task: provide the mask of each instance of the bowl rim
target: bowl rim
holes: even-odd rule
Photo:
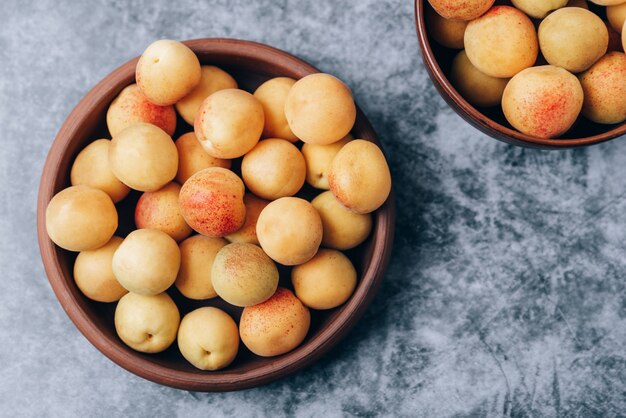
[[[187,371],[175,370],[146,358],[140,353],[122,349],[123,343],[102,333],[70,291],[70,280],[65,280],[56,247],[47,236],[45,222],[45,212],[48,203],[55,193],[55,182],[61,171],[61,162],[66,148],[76,134],[78,127],[93,110],[99,98],[116,89],[133,73],[139,57],[135,57],[119,67],[105,77],[84,96],[71,112],[61,127],[49,150],[42,173],[37,202],[37,228],[40,251],[45,271],[52,288],[60,304],[75,325],[88,341],[113,362],[134,374],[156,383],[185,390],[218,392],[245,389],[272,382],[308,366],[325,354],[344,337],[362,315],[378,291],[390,258],[393,244],[395,220],[395,200],[393,190],[384,205],[375,212],[376,220],[372,234],[372,256],[355,292],[334,319],[314,337],[292,351],[256,368],[241,372],[231,372],[228,368],[217,372]],[[293,73],[304,75],[319,72],[317,68],[284,51],[256,42],[225,38],[202,38],[183,42],[196,52],[210,54],[219,54],[271,63]],[[361,124],[363,129],[371,133],[369,139],[382,148],[369,121],[357,106],[357,123]]]
[[[581,138],[572,138],[544,139],[527,135],[501,124],[486,116],[478,109],[465,100],[455,88],[444,74],[435,57],[431,47],[425,22],[425,0],[416,0],[414,9],[416,30],[422,56],[429,75],[439,93],[455,112],[472,125],[484,133],[498,140],[511,144],[534,148],[553,149],[561,149],[581,147],[597,144],[614,139],[626,134],[626,123],[622,123],[603,133]]]

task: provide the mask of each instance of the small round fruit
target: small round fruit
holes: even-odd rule
[[[538,54],[538,48],[537,35],[532,21],[522,12],[512,7],[506,6],[495,6],[479,18],[470,22],[466,29],[464,37],[465,50],[470,61],[478,70],[492,77],[509,78],[526,68],[531,67],[536,61]]]
[[[200,370],[217,370],[227,367],[235,358],[238,352],[239,342],[239,332],[235,322],[226,312],[214,307],[201,307],[183,316],[178,332],[178,346],[184,358]]]
[[[238,87],[236,80],[226,72],[215,66],[206,65],[201,67],[201,78],[199,84],[187,95],[176,103],[176,109],[183,119],[188,123],[193,126],[198,110],[205,99],[215,92],[226,89],[237,89]]]
[[[212,284],[211,277],[211,271],[215,257],[217,254],[228,242],[220,238],[211,238],[200,235],[196,235],[187,239],[180,244],[181,264],[175,284],[179,291],[186,297],[192,299],[200,300],[213,298],[217,296]]]
[[[621,33],[626,19],[626,3],[619,4],[607,7],[606,11],[607,19],[613,29],[619,33]]]
[[[291,143],[282,139],[265,139],[260,142],[244,156],[241,166],[242,177],[247,188],[256,195],[264,199],[273,200],[283,197],[295,195],[304,184],[306,173],[306,164],[302,153]]]
[[[180,42],[169,40],[159,40],[148,46],[139,59],[136,69],[136,82],[143,93],[152,103],[162,106],[172,105],[190,93],[198,84],[201,78],[201,68],[198,59],[192,50]]]
[[[621,4],[625,1],[623,0],[588,0],[598,5],[605,6],[611,6]]]
[[[197,114],[194,124],[195,133],[203,148],[212,156],[217,158],[228,159],[241,157],[254,147],[259,140],[264,127],[264,116],[262,104],[252,95],[245,91],[237,89],[225,89],[214,93],[204,100]]]
[[[502,107],[507,120],[515,128],[523,133],[540,138],[551,138],[559,136],[566,132],[576,120],[580,112],[583,102],[583,91],[576,77],[562,68],[550,65],[528,68],[514,76],[505,89],[502,102]]]
[[[328,74],[316,73],[304,77],[296,82],[289,91],[285,104],[285,114],[291,129],[296,136],[306,143],[319,144],[328,144],[338,141],[347,135],[353,127],[356,117],[356,108],[351,91],[345,84],[338,79]]]
[[[156,353],[164,351],[173,343],[176,337],[180,321],[180,316],[177,306],[170,297],[165,293],[150,296],[128,293],[120,299],[116,307],[114,319],[117,334],[124,343],[136,351],[147,353]]]
[[[216,256],[212,267],[211,276],[213,287],[219,296],[227,302],[236,306],[244,307],[262,303],[273,295],[277,288],[279,279],[279,274],[275,263],[256,245],[244,243],[233,243],[227,245],[220,250]]]
[[[107,126],[111,136],[115,136],[124,129],[133,124],[140,122],[153,124],[164,130],[170,137],[174,133],[176,126],[176,113],[173,106],[159,106],[149,101],[141,91],[137,84],[131,84],[121,91],[121,92],[110,105],[106,116]]]
[[[129,187],[141,191],[153,191],[159,189],[174,179],[178,166],[178,156],[176,147],[170,136],[161,129],[153,125],[144,123],[137,123],[125,129],[112,139],[109,151],[109,161],[111,169],[117,178]]]
[[[110,167],[108,154],[111,141],[107,139],[98,139],[90,144],[81,151],[76,158],[73,163],[70,176],[72,185],[86,185],[103,191],[109,195],[115,204],[125,198],[130,191],[130,188],[115,177]]]
[[[453,61],[450,77],[452,83],[462,96],[470,103],[476,106],[483,107],[492,107],[500,104],[503,92],[509,80],[508,79],[492,77],[481,72],[470,62],[466,55],[465,51],[460,51]]]
[[[430,7],[426,7],[426,20],[428,32],[436,42],[445,47],[455,49],[463,49],[464,45],[464,34],[468,21],[447,19],[442,17]]]
[[[541,19],[545,17],[551,12],[568,5],[568,0],[512,0],[513,5],[524,12],[528,15],[534,18]]]
[[[261,246],[267,255],[277,262],[284,265],[294,265],[301,264],[311,259],[317,251],[322,239],[323,229],[320,216],[314,207],[306,200],[294,197],[285,197],[274,201],[267,205],[260,215],[257,222],[257,236]]]
[[[356,247],[364,241],[370,234],[372,227],[372,218],[371,214],[359,214],[351,211],[342,205],[334,196],[331,191],[326,191],[314,198],[311,203],[318,212],[322,221],[323,231],[322,246],[341,250],[345,250]]]
[[[128,291],[120,285],[112,271],[112,259],[115,251],[123,241],[121,237],[114,236],[107,244],[95,250],[86,251],[80,252],[76,259],[74,266],[74,279],[77,286],[86,297],[99,302],[113,302],[119,300]]]
[[[606,124],[614,124],[623,122],[626,118],[626,54],[619,52],[611,52],[600,59],[587,71],[578,76],[584,92],[584,102],[581,113],[587,118],[597,123]]]
[[[112,268],[115,276],[122,286],[131,292],[143,295],[156,295],[168,289],[175,281],[179,270],[181,257],[178,246],[174,240],[164,232],[154,229],[139,229],[130,233],[115,252],[112,262]]]
[[[135,211],[135,223],[138,229],[158,229],[168,234],[175,240],[179,242],[187,237],[191,234],[192,230],[185,221],[180,211],[178,202],[178,198],[181,186],[173,182],[156,191],[143,193],[137,203]]]
[[[571,72],[576,73],[586,70],[606,52],[609,40],[607,28],[603,21],[594,13],[578,7],[566,7],[553,12],[541,22],[538,32],[539,42],[542,53],[549,64],[561,67]]]
[[[329,190],[328,175],[332,161],[341,148],[347,143],[355,138],[349,134],[338,142],[326,145],[304,144],[301,151],[304,157],[306,164],[306,181],[312,186],[318,189]]]
[[[278,288],[275,294],[268,300],[260,304],[244,308],[240,322],[240,338],[248,349],[259,356],[268,357],[280,355],[288,352],[300,345],[306,336],[310,325],[310,312],[288,289]]]
[[[352,211],[358,213],[369,213],[379,208],[386,201],[391,189],[391,177],[388,165],[380,148],[373,143],[362,139],[356,139],[345,145],[337,154],[333,160],[329,174],[329,183],[330,189],[339,202]]]
[[[460,2],[457,0],[429,0],[430,5],[433,7],[438,14],[447,19],[463,20],[467,21],[475,19],[484,14],[493,4],[495,0],[468,0]]]
[[[295,143],[298,139],[289,127],[284,111],[286,99],[290,89],[296,81],[288,77],[276,77],[265,82],[254,91],[254,95],[262,104],[265,116],[265,123],[262,135],[263,138],[279,138],[287,140]]]
[[[243,200],[245,188],[243,183],[239,177],[231,171],[220,167],[211,167],[198,172],[189,178],[182,187],[179,196],[179,206],[184,219],[191,228],[204,235],[212,237],[224,237],[238,230],[243,224],[245,220],[245,206]]]
[[[46,229],[49,237],[57,246],[70,251],[78,251],[94,250],[103,246],[111,239],[118,226],[118,217],[116,209],[110,197],[101,190],[82,185],[78,185],[62,190],[51,199],[46,210]]]
[[[270,202],[260,198],[250,193],[246,193],[243,199],[246,211],[245,221],[242,227],[230,235],[226,236],[226,240],[230,242],[247,243],[259,245],[259,242],[256,233],[256,227],[258,218],[261,212]]]
[[[296,295],[304,305],[310,308],[320,310],[331,309],[341,305],[348,300],[354,291],[357,281],[356,271],[350,260],[338,250],[320,249],[316,256],[307,262],[292,269],[291,277]]]
[[[178,151],[178,155],[179,159],[178,168],[176,179],[180,184],[184,184],[193,174],[206,168],[215,167],[222,167],[227,169],[231,169],[231,160],[215,158],[211,156],[203,149],[194,132],[190,132],[179,137],[175,144]]]

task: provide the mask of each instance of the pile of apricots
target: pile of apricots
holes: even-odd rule
[[[552,138],[561,136],[571,128],[580,116],[599,124],[617,124],[626,120],[626,57],[624,53],[626,9],[626,0],[590,0],[592,7],[584,0],[512,0],[512,5],[494,5],[494,0],[469,0],[462,2],[451,0],[428,0],[431,7],[427,8],[426,23],[430,36],[442,46],[460,51],[453,61],[450,76],[451,83],[467,101],[477,107],[491,107],[501,105],[505,117],[514,128],[523,133],[540,138]]]
[[[132,349],[146,353],[160,353],[176,341],[181,353],[193,366],[207,371],[227,367],[236,357],[241,343],[258,356],[276,356],[294,349],[306,338],[311,320],[310,310],[328,310],[346,303],[358,285],[357,273],[350,259],[342,252],[364,243],[373,228],[372,212],[384,204],[391,190],[391,177],[384,155],[374,143],[351,137],[357,111],[350,89],[336,77],[318,72],[298,80],[282,77],[267,80],[252,93],[239,89],[237,81],[221,68],[201,64],[193,51],[179,41],[161,40],[149,45],[136,65],[136,83],[124,88],[110,105],[105,119],[112,139],[96,139],[78,153],[71,168],[71,185],[51,198],[46,211],[46,228],[51,241],[65,250],[79,252],[73,269],[76,286],[91,300],[106,303],[117,302],[114,319],[117,336]],[[206,306],[182,315],[167,291],[174,285],[185,298],[200,300],[218,298],[243,309],[239,323],[219,308]],[[142,192],[134,211],[136,229],[123,238],[115,235],[118,228],[117,204],[133,189]],[[292,290],[280,287],[278,264],[290,267]],[[179,116],[194,129],[172,141]],[[310,201],[296,196],[306,182],[319,193]]]

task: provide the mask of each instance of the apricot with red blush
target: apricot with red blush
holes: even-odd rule
[[[182,187],[179,196],[179,204],[181,212],[187,224],[196,231],[206,236],[213,237],[224,237],[238,230],[244,224],[246,211],[243,199],[245,188],[241,179],[234,173],[227,169],[219,167],[211,167],[198,172],[188,179]]]
[[[152,124],[159,127],[169,135],[172,136],[176,128],[176,113],[173,106],[159,106],[149,101],[139,88],[137,84],[131,84],[122,90],[110,105],[106,116],[107,126],[111,136],[115,136],[125,128],[135,123],[143,122]]]
[[[562,68],[550,65],[527,68],[512,78],[505,88],[502,101],[502,106],[506,119],[520,132],[540,138],[551,138],[560,136],[571,127],[579,115],[583,101],[583,90],[579,81],[573,74]]]

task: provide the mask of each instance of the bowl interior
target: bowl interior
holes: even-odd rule
[[[244,388],[271,381],[310,363],[333,345],[360,316],[376,291],[389,255],[393,231],[393,198],[374,214],[374,230],[365,243],[346,253],[354,264],[360,279],[355,293],[347,303],[333,310],[312,312],[311,328],[304,343],[292,352],[273,358],[264,358],[254,355],[242,343],[237,358],[228,368],[215,372],[205,372],[196,369],[183,358],[175,342],[166,352],[148,355],[136,352],[123,344],[116,334],[113,321],[115,305],[95,302],[88,299],[79,291],[73,280],[72,269],[77,254],[55,247],[45,235],[43,212],[47,203],[54,194],[69,185],[69,173],[72,161],[80,150],[96,138],[110,138],[105,123],[105,115],[109,104],[123,88],[134,81],[135,59],[121,67],[106,78],[85,97],[68,118],[53,145],[43,174],[39,200],[39,238],[45,267],[52,285],[62,305],[79,328],[94,345],[114,361],[132,372],[159,383],[192,390],[227,390]],[[186,43],[197,53],[201,63],[220,66],[234,76],[240,87],[250,92],[267,79],[278,76],[300,77],[318,70],[286,53],[263,45],[233,40],[195,40]],[[182,316],[192,310],[202,306],[216,306],[226,311],[238,322],[242,309],[228,304],[218,298],[206,301],[196,301],[184,298],[173,285],[168,291],[177,304]],[[117,205],[120,223],[116,235],[124,237],[134,229],[134,207],[142,193],[134,191]],[[376,141],[375,133],[364,115],[359,111],[353,133],[357,137]],[[290,281],[290,267],[280,266],[280,286],[292,288]],[[180,116],[174,138],[193,130]],[[306,186],[298,195],[309,199],[320,192]],[[233,164],[236,172],[239,164]]]
[[[626,133],[626,124],[604,125],[593,122],[580,115],[572,127],[559,138],[549,139],[542,139],[523,134],[514,129],[507,121],[500,106],[486,108],[474,106],[467,102],[454,87],[449,79],[453,60],[460,50],[451,49],[440,45],[429,35],[427,17],[425,11],[429,6],[427,0],[415,0],[416,24],[421,49],[428,72],[436,87],[442,96],[460,116],[485,133],[503,141],[513,144],[546,148],[563,148],[594,144],[615,138]],[[605,20],[606,16],[604,8],[588,2],[590,9]],[[497,0],[495,5],[511,5],[510,1]],[[531,19],[537,28],[541,21],[537,19]],[[545,64],[545,59],[540,55],[537,62]]]

